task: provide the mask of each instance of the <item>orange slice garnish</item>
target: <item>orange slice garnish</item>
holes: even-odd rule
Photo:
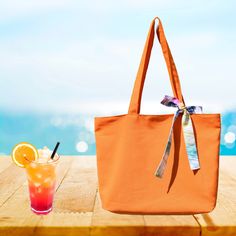
[[[12,151],[12,159],[15,164],[20,167],[25,168],[26,165],[29,164],[30,161],[34,161],[38,159],[38,152],[36,148],[32,144],[25,142],[21,142],[14,146],[13,150]]]

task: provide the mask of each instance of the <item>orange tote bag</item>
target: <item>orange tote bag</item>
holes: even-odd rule
[[[207,114],[201,113],[201,107],[185,105],[177,72],[169,47],[165,37],[161,21],[157,17],[152,21],[150,27],[131,98],[128,114],[105,117],[95,117],[95,129],[98,175],[99,191],[103,208],[112,212],[136,214],[187,214],[204,213],[212,211],[216,205],[218,182],[219,160],[220,131],[221,129],[220,114]],[[140,107],[142,92],[155,34],[156,34],[161,46],[167,67],[174,96],[166,96],[161,103],[169,107],[171,114],[157,115],[146,115],[140,114]],[[156,18],[160,21],[155,31],[155,22]]]

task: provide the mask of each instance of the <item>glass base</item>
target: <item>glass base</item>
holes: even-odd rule
[[[39,215],[45,215],[52,211],[52,207],[46,210],[40,211],[41,210],[37,210],[31,207],[31,210],[35,213]]]

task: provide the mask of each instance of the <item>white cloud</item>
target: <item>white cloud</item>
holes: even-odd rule
[[[31,32],[26,35],[22,34],[15,37],[0,39],[0,93],[5,99],[0,101],[0,107],[5,108],[47,111],[84,112],[106,113],[106,111],[113,113],[126,113],[145,38],[148,25],[139,25],[145,32],[137,27],[138,33],[132,36],[132,26],[127,19],[127,26],[122,21],[121,34],[117,33],[117,29],[109,28],[97,35],[95,33],[91,39],[81,37],[75,39],[63,37],[51,39],[49,32],[53,29],[45,27],[45,31],[35,35]],[[229,103],[229,100],[234,101],[234,89],[236,85],[236,80],[232,78],[235,58],[233,50],[227,51],[227,40],[234,34],[233,30],[231,35],[222,34],[221,30],[196,30],[183,32],[184,28],[175,33],[168,30],[167,37],[177,65],[186,102],[190,105],[205,105],[210,110],[215,111],[234,106],[234,102]],[[99,12],[99,8],[109,9],[109,14],[116,13],[116,6],[124,7],[125,11],[134,13],[133,8],[141,10],[146,6],[159,7],[166,10],[170,5],[174,8],[201,6],[199,2],[193,5],[189,4],[183,7],[185,1],[181,1],[173,5],[173,1],[145,1],[123,0],[115,3],[107,0],[96,1],[96,3],[76,1],[54,0],[44,1],[21,1],[11,0],[0,3],[0,20],[7,20],[42,12],[48,9],[62,9],[67,8],[71,10],[75,7],[87,8],[89,14],[94,11],[106,20],[111,18]],[[155,43],[144,89],[143,97],[146,102],[144,106],[144,112],[151,113],[155,111],[154,104],[158,104],[164,94],[172,94],[166,68],[161,53],[160,46]],[[73,21],[66,23],[77,32],[77,23],[73,17]],[[95,24],[95,17],[88,18],[88,25]],[[140,16],[145,24],[147,20],[145,16]],[[199,101],[199,103],[192,104],[191,101]],[[99,24],[107,24],[102,20]],[[114,31],[118,34],[113,35]]]
[[[135,41],[131,40],[123,40],[104,39],[96,40],[75,42],[58,52],[50,52],[30,51],[20,54],[12,50],[1,48],[0,63],[1,73],[5,73],[6,79],[3,74],[0,82],[2,95],[6,96],[11,92],[12,96],[0,103],[2,107],[15,107],[15,101],[18,101],[19,109],[42,110],[48,111],[83,112],[106,113],[106,110],[112,113],[126,113],[132,89],[144,42],[139,39]],[[224,67],[217,68],[218,72],[215,71],[211,64],[204,68],[204,72],[200,71],[196,68],[200,68],[210,60],[213,64],[218,62],[219,58],[208,55],[199,55],[198,49],[209,50],[214,49],[218,45],[220,38],[218,34],[200,33],[185,35],[176,38],[172,37],[169,40],[174,46],[172,50],[180,72],[183,90],[187,102],[191,105],[202,105],[202,103],[194,104],[190,104],[192,99],[202,98],[207,109],[216,110],[213,102],[217,101],[217,108],[222,110],[222,107],[227,107],[231,106],[228,102],[229,98],[233,99],[234,93],[232,83],[228,88],[228,97],[217,95],[222,93],[222,89],[225,85],[225,78],[219,78],[217,75],[225,71]],[[156,101],[157,105],[164,94],[172,94],[166,68],[161,53],[160,47],[156,41],[154,48],[150,64],[146,83],[143,96],[148,105],[144,106],[144,112],[151,113],[156,110],[150,100]],[[214,86],[214,90],[209,89],[211,85],[216,79],[218,82],[217,86]],[[229,77],[232,71],[227,71]],[[112,102],[105,102],[108,98]],[[208,94],[213,94],[214,99]],[[200,74],[203,78],[197,78]]]
[[[112,13],[118,10],[120,10],[133,13],[133,11],[138,11],[151,10],[152,14],[165,13],[176,11],[189,11],[193,12],[197,10],[204,11],[210,9],[218,9],[220,10],[224,8],[234,4],[234,1],[231,0],[227,2],[227,5],[221,3],[223,2],[219,0],[211,1],[193,1],[179,0],[174,2],[171,0],[159,1],[161,0],[121,0],[117,1],[101,0],[88,1],[76,0],[42,0],[38,1],[22,0],[9,0],[5,1],[0,1],[0,21],[10,20],[21,17],[28,16],[32,15],[36,13],[40,13],[46,10],[52,10],[54,11],[58,9],[66,8],[70,10],[76,9],[80,10],[83,9],[92,13],[91,18],[96,17],[99,13]],[[145,14],[147,12],[142,12]]]
[[[27,15],[31,15],[37,12],[52,8],[61,8],[73,2],[70,0],[42,0],[38,1],[22,0],[8,0],[6,1],[1,1],[0,6],[0,21],[8,20],[12,20],[13,18],[20,17]]]

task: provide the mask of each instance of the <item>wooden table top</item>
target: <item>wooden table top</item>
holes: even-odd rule
[[[96,161],[95,156],[63,156],[58,167],[58,181],[54,204],[54,210],[49,214],[45,216],[38,216],[31,212],[29,204],[28,189],[25,171],[14,165],[9,157],[0,157],[0,235],[24,235],[28,236],[33,235],[41,235],[45,236],[50,235],[61,236],[59,235],[78,236],[97,235],[109,236],[122,235],[126,236],[135,235],[172,235],[176,236],[183,235],[217,235],[221,236],[236,235],[236,157],[230,156],[223,156],[220,160],[220,174],[218,199],[216,208],[210,214],[184,215],[138,215],[118,214],[112,213],[101,208],[100,198],[97,189],[97,184]]]

